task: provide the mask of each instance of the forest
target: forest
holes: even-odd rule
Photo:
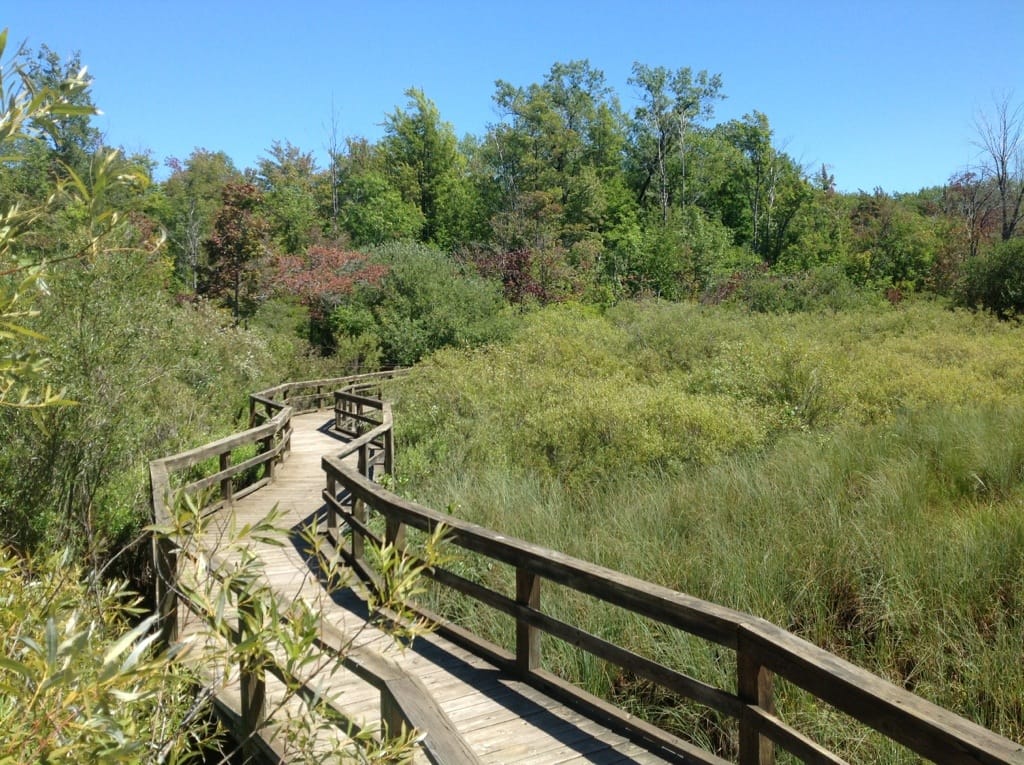
[[[948,184],[906,192],[839,192],[827,166],[804,168],[779,146],[766,113],[717,123],[714,107],[726,94],[721,74],[636,62],[630,82],[641,105],[627,113],[602,73],[584,59],[554,64],[533,83],[494,82],[495,121],[483,135],[459,137],[425,92],[410,88],[384,120],[384,137],[374,142],[328,130],[328,166],[282,136],[253,167],[237,168],[226,152],[207,146],[166,162],[106,145],[82,61],[9,44],[0,36],[0,659],[0,762],[185,761],[218,741],[187,668],[151,649],[146,595],[151,588],[147,461],[230,433],[244,421],[246,394],[277,382],[412,366],[392,387],[398,435],[397,491],[470,520],[764,618],[1012,739],[1024,741],[1024,329],[1024,108],[1005,98],[977,118],[978,164],[949,170]],[[568,649],[553,669],[724,756],[734,755],[735,739],[715,717],[583,664]],[[910,757],[783,691],[781,703],[852,761],[912,762]],[[668,656],[700,677],[723,672],[714,656],[594,614],[605,637]],[[497,643],[508,641],[501,625],[481,624]]]

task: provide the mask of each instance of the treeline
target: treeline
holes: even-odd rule
[[[328,167],[289,141],[275,142],[253,168],[238,169],[223,151],[197,149],[185,159],[169,159],[169,178],[126,202],[152,226],[166,232],[173,290],[182,296],[220,299],[242,323],[275,297],[300,301],[310,310],[309,338],[327,354],[345,348],[364,363],[405,363],[419,356],[400,346],[435,347],[453,339],[450,327],[435,332],[416,315],[428,308],[408,299],[408,287],[388,278],[401,264],[372,255],[374,249],[393,242],[420,243],[435,252],[408,246],[398,260],[439,283],[472,282],[477,314],[492,310],[480,278],[512,305],[578,300],[606,304],[636,296],[713,301],[742,299],[758,310],[792,310],[823,294],[834,303],[859,290],[898,297],[928,290],[1008,315],[1024,307],[1012,285],[1021,275],[1018,229],[1023,189],[1021,114],[1004,101],[977,126],[983,161],[973,169],[953,169],[949,184],[906,194],[839,192],[826,164],[811,172],[778,146],[767,115],[757,112],[716,124],[714,108],[725,95],[720,75],[635,63],[630,81],[640,105],[627,112],[601,72],[584,60],[554,64],[540,82],[521,86],[498,79],[493,99],[499,118],[483,135],[460,138],[423,91],[409,89],[406,103],[386,116],[380,141],[328,133]],[[5,168],[3,201],[45,192],[46,164],[58,161],[88,178],[90,161],[103,140],[85,116],[62,123],[60,138],[21,168]],[[44,49],[32,71],[43,82],[72,70]],[[152,176],[157,168],[149,157],[121,159]]]
[[[978,127],[986,160],[976,169],[957,171],[948,185],[893,196],[881,190],[840,194],[826,165],[810,173],[778,146],[767,116],[756,111],[738,120],[714,123],[714,106],[725,94],[718,74],[635,64],[631,81],[641,104],[628,114],[602,74],[585,60],[554,64],[541,82],[523,86],[498,80],[493,100],[500,119],[482,136],[459,138],[424,92],[411,88],[407,103],[386,116],[382,140],[330,137],[330,166],[318,169],[312,155],[287,142],[275,143],[255,168],[238,171],[224,153],[202,150],[171,164],[173,173],[162,187],[158,219],[168,230],[178,280],[184,289],[215,294],[224,289],[223,250],[209,245],[228,207],[248,204],[248,231],[263,243],[263,252],[310,258],[311,248],[325,245],[348,252],[396,240],[417,241],[443,251],[454,262],[501,283],[505,298],[514,304],[575,299],[605,303],[633,296],[718,299],[752,280],[764,308],[783,307],[795,276],[827,273],[825,281],[894,294],[931,290],[1008,314],[1022,306],[998,294],[1008,277],[995,244],[1016,238],[1021,206],[1022,172],[1002,145],[1012,138],[1019,158],[1020,119],[1004,102],[994,135]],[[328,290],[335,302],[372,279],[348,260],[345,270],[351,281]],[[256,279],[244,293],[252,300],[269,289]],[[996,273],[986,258],[996,251]]]

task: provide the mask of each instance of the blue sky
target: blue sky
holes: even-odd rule
[[[252,166],[275,140],[287,140],[324,158],[333,103],[341,136],[381,137],[384,115],[405,104],[404,90],[421,87],[459,134],[481,135],[497,118],[491,102],[496,78],[521,86],[541,81],[554,62],[585,59],[602,71],[628,110],[636,106],[635,91],[627,82],[633,62],[721,73],[726,99],[717,107],[716,120],[737,118],[756,109],[767,114],[779,145],[811,170],[828,163],[841,190],[912,191],[942,182],[975,158],[973,119],[1004,93],[1016,91],[1015,101],[1024,100],[1024,3],[1020,0],[888,0],[818,0],[811,2],[622,1],[416,2],[169,0],[5,0],[0,25],[10,29],[11,42],[26,40],[33,49],[44,43],[63,55],[78,51],[96,79],[93,97],[105,114],[97,121],[109,142],[131,151],[148,150],[159,163],[169,156],[185,157],[196,147],[227,151],[240,167]]]

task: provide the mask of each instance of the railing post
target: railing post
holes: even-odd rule
[[[337,539],[338,523],[337,512],[333,502],[327,502],[328,511],[327,518],[328,531]],[[332,499],[336,499],[337,495],[336,480],[333,474],[328,472],[326,478],[326,486],[327,492]]]
[[[541,660],[540,641],[540,633],[536,628],[517,618],[516,627],[516,668],[521,675],[525,675],[540,667]],[[540,606],[540,579],[537,575],[518,567],[516,573],[516,603],[538,610]]]
[[[402,710],[387,683],[381,686],[380,695],[381,735],[385,738],[394,738],[400,736],[407,725]]]
[[[241,721],[243,736],[243,748],[251,757],[258,753],[254,738],[265,720],[266,692],[265,670],[262,662],[259,658],[243,654],[240,660]],[[240,601],[238,607],[238,643],[244,642],[247,638],[246,619],[252,620],[256,618],[250,601]]]
[[[264,453],[271,451],[274,447],[274,436],[272,435],[261,441],[261,447]],[[266,478],[273,479],[274,475],[276,458],[271,458],[265,463],[266,467]]]
[[[773,673],[763,665],[757,645],[748,638],[742,624],[737,631],[737,673],[738,695],[745,705],[756,707],[772,715],[775,711],[773,693]],[[775,765],[775,748],[773,742],[760,734],[760,727],[756,718],[745,711],[739,719],[739,765]]]
[[[395,518],[387,517],[385,524],[385,544],[393,546],[396,550],[401,551],[405,549],[405,525]]]
[[[342,415],[343,399],[340,391],[334,391],[334,427],[336,431],[341,432],[343,416]]]
[[[254,397],[250,395],[249,402],[249,428],[255,427],[256,411],[257,403]]]
[[[168,647],[177,642],[179,635],[178,612],[177,575],[178,562],[177,545],[169,536],[160,535],[154,538],[154,546],[157,570],[156,575],[156,595],[160,618],[161,640],[164,646]]]
[[[364,562],[364,539],[361,531],[353,526],[352,531],[352,557],[359,562]],[[364,526],[368,518],[365,504],[361,499],[353,498],[352,518]],[[358,450],[358,471],[360,475],[365,476],[368,469],[368,462],[367,445],[363,444]]]
[[[384,466],[383,464],[384,473],[392,477],[394,473],[394,443],[393,430],[389,428],[384,434]]]
[[[228,503],[233,502],[233,483],[231,475],[221,480],[221,495],[223,500]],[[230,452],[225,452],[220,455],[219,460],[219,467],[221,471],[227,470],[230,466],[231,458]]]

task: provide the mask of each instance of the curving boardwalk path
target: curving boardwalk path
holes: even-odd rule
[[[302,545],[296,536],[292,546],[256,545],[267,576],[278,593],[308,602],[328,623],[348,637],[357,650],[385,657],[424,684],[467,746],[482,763],[641,763],[690,761],[662,753],[657,754],[573,710],[551,700],[536,689],[495,668],[485,660],[436,635],[418,636],[408,648],[397,645],[390,637],[365,621],[366,607],[359,587],[346,588],[329,597],[301,551]],[[233,503],[235,524],[255,523],[276,505],[283,514],[282,524],[296,531],[325,509],[320,495],[324,482],[320,457],[339,452],[341,443],[331,431],[332,411],[324,411],[294,416],[290,458],[277,468],[274,482]],[[344,669],[316,678],[326,695],[337,695],[337,705],[352,721],[373,725],[381,719],[380,692],[351,672]],[[219,693],[221,703],[238,704],[238,683],[226,682]],[[324,754],[346,744],[344,735],[321,738],[316,746]],[[217,548],[220,529],[211,528],[205,540],[207,547]],[[271,682],[266,690],[270,709],[281,689]],[[706,754],[701,762],[722,762]],[[211,674],[222,670],[216,667],[207,667]],[[181,632],[190,631],[187,622]]]

